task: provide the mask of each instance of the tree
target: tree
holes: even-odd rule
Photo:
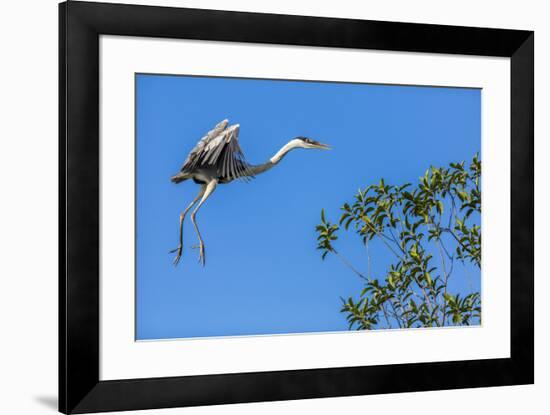
[[[352,204],[344,203],[338,223],[328,221],[323,208],[321,212],[321,223],[316,227],[318,246],[323,260],[329,255],[336,255],[355,275],[364,280],[364,287],[357,298],[342,299],[341,312],[345,313],[350,329],[433,327],[477,324],[481,323],[481,298],[479,292],[462,293],[450,292],[449,279],[465,277],[457,274],[455,263],[472,266],[479,268],[481,261],[481,233],[479,224],[481,209],[481,163],[477,154],[466,168],[464,162],[452,163],[446,168],[430,167],[414,188],[410,182],[400,186],[386,184],[384,180],[358,191]],[[361,272],[334,247],[339,235],[345,231],[355,231],[364,246],[368,263],[368,274]],[[393,259],[387,266],[386,275],[378,279],[371,275],[369,243],[382,243]]]

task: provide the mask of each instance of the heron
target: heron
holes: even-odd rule
[[[328,150],[329,146],[306,137],[298,136],[290,140],[265,163],[257,165],[249,164],[246,160],[239,144],[239,124],[229,125],[229,121],[225,119],[220,122],[202,138],[198,142],[188,155],[179,172],[171,177],[171,181],[177,184],[190,179],[201,186],[197,195],[181,213],[179,219],[179,246],[169,253],[176,253],[173,263],[176,267],[181,259],[183,247],[183,225],[187,213],[196,205],[190,216],[199,241],[199,263],[205,266],[205,246],[196,219],[198,211],[215,190],[218,184],[227,184],[239,179],[243,181],[248,181],[256,176],[269,170],[275,166],[291,151],[299,148]]]

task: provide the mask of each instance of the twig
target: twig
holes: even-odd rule
[[[399,255],[387,242],[384,238],[384,237],[390,239],[385,235],[381,234],[370,222],[365,222],[366,224],[370,226],[373,231],[380,237],[383,242],[393,254],[403,261],[405,259]]]
[[[364,280],[368,282],[370,282],[369,278],[366,277],[351,264],[343,255],[338,252],[337,252],[333,247],[332,252],[336,254],[339,259],[358,276]]]

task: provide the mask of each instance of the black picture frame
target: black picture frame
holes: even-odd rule
[[[64,413],[78,413],[312,398],[524,384],[534,383],[534,32],[525,31],[250,13],[69,1],[59,5],[59,264],[59,410]],[[277,44],[510,57],[511,64],[511,177],[501,179],[511,181],[511,358],[495,359],[246,373],[99,381],[99,243],[99,38],[102,34]]]

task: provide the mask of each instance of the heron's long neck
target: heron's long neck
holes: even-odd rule
[[[278,152],[265,163],[253,166],[250,169],[253,175],[257,175],[262,173],[270,169],[279,163],[284,157],[287,153],[296,148],[297,148],[295,144],[291,141],[283,146]]]

